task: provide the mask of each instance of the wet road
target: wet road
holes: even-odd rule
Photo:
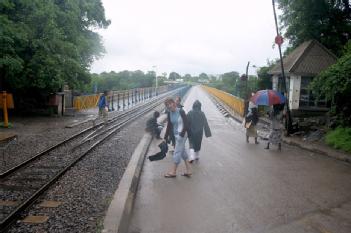
[[[208,97],[199,87],[194,87],[190,93],[184,105],[186,111],[190,110],[191,106],[195,99],[199,99],[202,103],[212,131],[212,137],[203,140],[200,162],[193,164],[193,175],[190,179],[179,175],[184,169],[184,164],[181,164],[176,178],[166,180],[163,176],[171,166],[171,155],[158,162],[145,162],[130,226],[129,233],[262,233],[266,232],[303,233],[351,233],[351,165],[346,163],[284,144],[281,152],[277,151],[275,147],[268,151],[263,149],[265,142],[261,140],[259,145],[246,143],[244,130],[241,125],[232,120],[223,117]],[[156,152],[159,141],[154,141],[149,154]]]

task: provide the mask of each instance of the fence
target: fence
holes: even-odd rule
[[[157,90],[153,87],[141,88],[137,88],[128,90],[116,91],[109,91],[107,98],[109,105],[110,110],[120,109],[124,109],[126,107],[153,97],[159,94],[164,93],[177,87],[177,85],[165,85],[157,88]],[[100,94],[96,94],[92,95],[76,96],[73,99],[73,107],[76,111],[80,111],[86,109],[95,108],[98,102]]]
[[[211,87],[206,86],[202,86],[207,92],[216,97],[221,101],[227,105],[234,113],[239,115],[242,117],[244,116],[245,108],[244,100],[242,99],[225,92]]]
[[[96,107],[99,99],[100,94],[96,94],[94,95],[76,96],[74,97],[73,101],[73,105],[74,109],[79,111],[85,109],[93,108]]]

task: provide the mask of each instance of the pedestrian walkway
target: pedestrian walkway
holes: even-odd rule
[[[199,162],[193,165],[193,174],[190,179],[179,175],[185,169],[183,163],[179,166],[177,178],[164,178],[163,176],[170,168],[172,162],[170,153],[163,161],[150,162],[146,160],[143,168],[129,229],[129,233],[249,233],[280,232],[289,233],[314,232],[347,233],[351,231],[351,170],[350,164],[291,146],[285,145],[280,153],[273,146],[271,150],[263,150],[264,142],[257,145],[251,143],[247,145],[243,127],[229,118],[225,118],[218,111],[205,92],[198,87],[194,87],[190,92],[184,104],[185,111],[189,111],[195,99],[199,99],[202,103],[202,109],[206,114],[213,136],[209,139],[204,138]],[[154,140],[148,153],[150,155],[158,151],[157,146],[161,141]]]

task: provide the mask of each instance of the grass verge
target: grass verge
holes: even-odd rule
[[[342,128],[340,127],[336,129],[328,132],[325,139],[326,139],[326,143],[334,148],[338,149],[351,153],[351,128]]]

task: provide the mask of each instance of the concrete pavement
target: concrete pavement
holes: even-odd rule
[[[264,143],[257,145],[253,144],[253,138],[250,144],[245,143],[245,132],[241,125],[230,119],[222,116],[208,97],[199,87],[195,87],[190,92],[184,104],[185,110],[189,111],[195,99],[199,99],[202,103],[212,131],[212,138],[204,139],[199,162],[193,165],[193,175],[190,179],[179,175],[184,169],[184,163],[180,166],[177,178],[167,179],[163,177],[172,164],[170,153],[164,160],[155,162],[145,161],[133,210],[129,233],[250,233],[274,232],[295,233],[299,232],[347,233],[351,232],[351,168],[350,164],[284,144],[280,153],[273,146],[271,150],[263,150]],[[157,145],[160,141],[153,140],[148,154],[152,154],[158,151]]]

